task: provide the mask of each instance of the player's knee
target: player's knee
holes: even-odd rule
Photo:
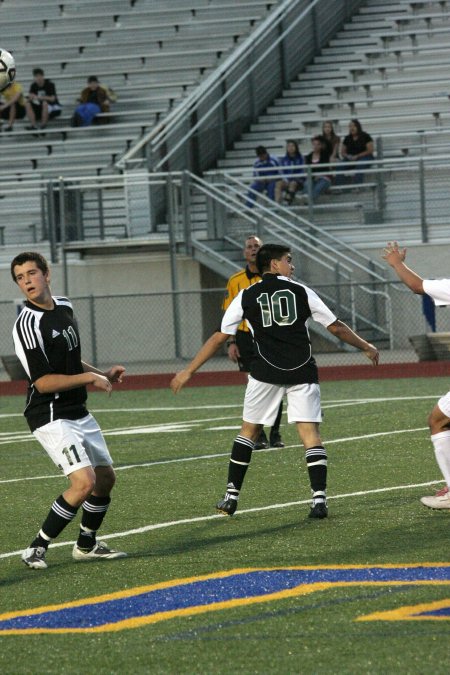
[[[96,483],[95,479],[95,475],[84,475],[76,480],[73,484],[74,489],[79,493],[79,497],[83,500],[87,498],[93,492]]]
[[[116,481],[116,476],[114,471],[112,467],[102,467],[96,470],[95,493],[102,496],[108,496],[113,487]]]

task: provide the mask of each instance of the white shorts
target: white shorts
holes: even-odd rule
[[[443,413],[446,416],[450,418],[450,392],[448,392],[438,400],[437,404],[439,408]]]
[[[302,422],[322,422],[320,395],[320,388],[318,384],[279,385],[261,382],[249,375],[244,401],[243,420],[255,424],[262,424],[266,426],[272,426],[276,418],[280,404],[285,394],[287,395],[287,414],[289,423]]]
[[[89,414],[77,420],[58,419],[34,430],[33,434],[46,451],[55,465],[59,467],[66,476],[73,472],[85,467],[108,466],[112,465],[112,459],[98,424],[93,415]]]

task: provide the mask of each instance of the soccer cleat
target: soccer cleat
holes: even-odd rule
[[[47,567],[45,560],[46,548],[38,546],[40,547],[31,547],[24,550],[21,557],[22,561],[29,567],[33,569],[46,569]]]
[[[235,512],[237,508],[237,498],[233,495],[227,492],[224,496],[216,505],[216,509],[222,514],[232,516]]]
[[[78,548],[77,544],[74,545],[72,553],[72,557],[77,561],[87,561],[105,559],[115,559],[128,557],[126,553],[110,549],[105,543],[100,541],[89,551],[84,551]]]
[[[265,433],[263,429],[255,443],[254,448],[256,450],[263,449],[267,449],[269,446],[269,442]]]
[[[328,509],[327,505],[325,492],[319,491],[314,494],[308,518],[322,519],[328,517]]]
[[[281,438],[280,432],[277,430],[272,430],[270,434],[270,447],[278,448],[282,448],[286,446],[285,445]]]
[[[328,515],[328,509],[325,501],[321,501],[312,506],[308,515],[309,518],[322,519],[326,518]]]
[[[422,497],[420,501],[424,505],[430,508],[435,509],[450,509],[450,494],[449,490],[447,486],[438,491],[434,496],[430,496]]]

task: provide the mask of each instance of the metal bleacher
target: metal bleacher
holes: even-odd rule
[[[283,156],[287,138],[298,139],[303,154],[310,151],[310,137],[320,132],[325,119],[332,121],[341,138],[346,135],[350,118],[358,118],[377,143],[379,159],[396,159],[432,154],[446,159],[450,145],[450,112],[448,71],[450,67],[450,44],[444,41],[450,33],[450,2],[446,0],[396,0],[367,0],[313,61],[266,110],[217,165],[219,170],[249,177],[256,145],[265,145],[271,154]],[[343,189],[333,187],[314,205],[314,222],[357,246],[376,245],[398,235],[404,241],[420,241],[420,221],[412,206],[417,204],[418,186],[410,171],[387,171],[375,177],[369,173],[365,184]],[[434,240],[449,241],[448,221],[444,207],[450,168],[440,167],[436,176],[430,177],[427,192],[435,225]],[[385,201],[382,214],[378,213],[377,226],[373,228],[374,190],[381,182]],[[293,208],[300,214],[308,214],[307,208],[298,204]]]
[[[38,66],[44,69],[46,77],[55,82],[63,111],[61,117],[51,120],[43,135],[27,130],[28,119],[16,121],[13,131],[0,133],[0,174],[12,180],[35,177],[43,180],[112,173],[117,158],[129,149],[134,142],[153,127],[212,71],[267,15],[280,0],[171,0],[45,0],[39,3],[34,0],[0,0],[1,44],[15,55],[18,80],[27,92],[32,79],[32,69]],[[117,94],[117,102],[111,106],[111,112],[98,115],[101,123],[86,127],[71,127],[70,122],[77,99],[89,75],[95,75]],[[39,200],[31,200],[24,214],[23,201],[11,192],[3,189],[2,209],[9,217],[3,240],[13,241],[21,215],[26,228],[41,217]]]

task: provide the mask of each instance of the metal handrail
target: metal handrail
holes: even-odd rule
[[[308,236],[311,240],[315,240],[317,246],[321,248],[325,248],[331,252],[335,260],[339,256],[348,266],[348,262],[373,278],[380,281],[385,281],[385,267],[371,258],[362,254],[359,250],[344,242],[340,239],[329,233],[328,233],[318,226],[302,217],[292,213],[289,209],[281,205],[277,205],[276,211],[263,207],[258,203],[251,209],[256,213],[260,209],[272,219],[276,218],[292,229],[292,227],[299,228],[291,221],[294,219],[299,221],[310,230],[314,230],[318,235],[317,237],[302,229],[302,236]],[[331,245],[324,241],[325,237],[333,242],[333,245],[347,249],[353,256],[362,258],[369,265],[377,267],[383,272],[379,274],[374,270],[367,266],[360,263],[354,258],[341,252]],[[269,206],[273,206],[273,202],[265,195],[258,195],[260,200]],[[234,182],[241,190],[245,190],[247,186],[238,181],[234,176],[230,176],[230,180]]]
[[[296,5],[300,5],[303,0],[284,0],[245,40],[227,59],[170,113],[166,118],[147,134],[132,148],[117,161],[115,167],[122,169],[146,146],[152,142],[152,149],[159,149],[170,131],[177,127],[195,107],[205,94],[220,86],[224,78],[229,76],[236,69],[241,66],[251,51],[263,41],[268,30],[281,25],[286,14],[294,9]],[[306,16],[313,11],[315,7],[321,0],[311,0],[311,4],[273,41],[265,51],[246,71],[207,112],[184,136],[156,165],[155,169],[161,167],[173,153],[186,142],[199,127],[229,96],[235,89],[259,64],[298,24]]]

